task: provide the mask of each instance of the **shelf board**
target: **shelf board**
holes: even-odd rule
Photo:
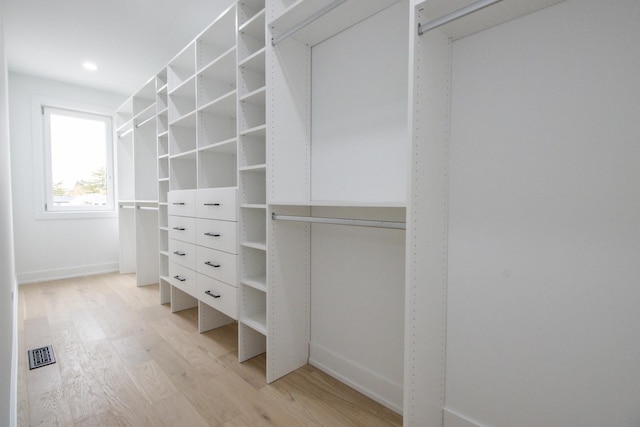
[[[139,120],[144,120],[148,118],[156,115],[156,110],[155,112],[156,105],[155,101],[149,105],[143,109],[143,110],[136,114],[133,118],[134,121]]]
[[[315,45],[364,20],[397,2],[397,0],[369,0],[360,2],[347,1],[307,25],[295,33],[291,37],[303,42],[311,46]],[[299,0],[286,9],[268,25],[275,28],[274,35],[286,32],[332,3],[332,0]]]
[[[159,116],[168,114],[168,107],[166,107],[156,113]]]
[[[187,85],[192,84],[194,87],[192,92],[195,99],[195,80],[196,76],[195,72],[184,80],[170,91],[168,92],[168,96],[185,96],[184,94],[180,94],[180,92],[188,92],[188,89],[185,89]],[[187,97],[191,98],[191,95],[187,93]]]
[[[166,130],[162,132],[157,135],[158,138],[161,138],[168,135],[168,130]]]
[[[234,54],[237,46],[233,46],[208,63],[201,67],[201,69],[197,71],[199,75],[205,74],[209,68],[216,66],[216,64],[222,63],[225,60],[231,60],[235,62],[235,56]],[[230,55],[233,58],[229,58]]]
[[[240,207],[244,209],[266,209],[268,205],[264,204],[241,204]]]
[[[247,34],[252,37],[258,39],[261,37],[264,38],[264,32],[265,10],[263,9],[252,17],[240,26],[238,30],[239,32]]]
[[[159,178],[158,181],[161,182],[167,182],[169,181],[169,177],[165,177],[167,178]]]
[[[249,315],[246,315],[240,319],[241,323],[266,336],[267,332],[266,323],[266,312],[261,312],[253,314]]]
[[[183,127],[196,128],[196,111],[195,109],[183,115],[169,123],[169,126],[179,126]]]
[[[266,87],[264,86],[257,89],[240,97],[239,100],[241,102],[245,102],[257,105],[265,106],[266,92]]]
[[[234,118],[236,117],[236,102],[237,90],[233,88],[233,90],[210,102],[199,107],[198,111],[206,113],[225,117]]]
[[[169,153],[158,156],[158,159],[161,160],[169,157],[169,154],[167,154]]]
[[[266,251],[267,247],[266,242],[250,241],[246,241],[239,244],[243,247],[251,248]]]
[[[241,280],[241,283],[252,288],[266,293],[267,292],[267,288],[266,283],[267,283],[266,276],[262,276],[260,277],[256,277],[244,279]]]
[[[168,84],[166,83],[165,82],[162,86],[157,89],[157,93],[160,94],[165,93],[167,92]]]
[[[263,47],[239,62],[239,68],[246,68],[263,75],[265,74],[265,56],[266,48]]]
[[[205,146],[198,149],[198,151],[209,152],[213,152],[229,154],[237,154],[237,138],[232,138],[227,140]]]
[[[170,155],[170,160],[195,160],[197,151],[198,150],[194,149],[185,152],[173,155]]]
[[[239,168],[239,171],[244,172],[266,172],[266,164],[261,164],[257,165],[246,166]]]
[[[253,136],[266,137],[266,124],[261,125],[257,126],[248,129],[240,131],[239,134],[241,136]]]

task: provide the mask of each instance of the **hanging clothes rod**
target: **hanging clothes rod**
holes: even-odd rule
[[[156,117],[155,115],[148,118],[137,124],[136,125],[135,127],[138,128],[155,119]]]
[[[351,219],[317,217],[301,216],[279,215],[274,212],[272,215],[272,220],[278,220],[299,222],[328,224],[370,227],[396,229],[406,229],[406,223],[402,222],[386,221]]]
[[[276,37],[273,37],[271,42],[273,46],[289,37],[316,20],[347,1],[348,0],[336,0],[319,10],[302,21],[293,27]]]
[[[118,135],[119,140],[120,139],[132,132],[133,132],[133,128],[131,128],[126,131]]]
[[[503,0],[479,0],[465,7],[459,9],[441,17],[428,22],[424,24],[419,24],[418,29],[418,35],[421,36],[425,33],[448,23],[485,8]]]
[[[124,209],[135,209],[135,206],[131,205],[119,205],[119,208]]]

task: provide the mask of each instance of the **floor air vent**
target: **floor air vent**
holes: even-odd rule
[[[29,362],[30,370],[44,366],[52,364],[56,362],[52,346],[50,345],[45,347],[29,350],[28,353]]]

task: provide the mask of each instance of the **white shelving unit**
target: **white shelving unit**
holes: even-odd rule
[[[153,79],[148,82],[116,111],[117,140],[119,228],[120,242],[120,273],[136,273],[137,286],[158,283],[158,260],[156,256],[158,249],[157,220],[158,200],[157,173],[158,175],[156,124],[156,81]]]
[[[240,1],[238,8],[238,60],[237,65],[238,87],[238,120],[239,146],[238,166],[239,180],[240,227],[239,330],[239,360],[242,362],[266,351],[267,333],[266,299],[267,289],[267,239],[266,235],[267,221],[266,188],[266,128],[265,17],[266,12],[264,0]]]
[[[404,222],[407,190],[407,163],[409,147],[407,123],[408,80],[408,1],[345,2],[328,11],[329,1],[275,1],[267,1],[267,40],[271,40],[266,49],[266,115],[267,119],[266,174],[268,212],[266,305],[267,339],[267,381],[271,382],[307,363],[311,363],[398,412],[402,412],[405,232],[397,230],[271,220],[271,214],[311,217],[357,219]],[[308,24],[285,39],[280,38],[304,22]],[[255,151],[246,155],[260,159],[263,153]]]

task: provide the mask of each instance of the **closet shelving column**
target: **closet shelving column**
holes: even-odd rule
[[[267,322],[266,317],[266,295],[267,291],[266,278],[267,251],[266,234],[267,211],[266,198],[266,118],[265,39],[265,0],[246,0],[239,3],[238,42],[238,86],[239,180],[240,202],[240,265],[239,340],[239,361],[244,361],[266,351]]]
[[[327,0],[268,0],[267,5],[267,41],[266,65],[267,73],[267,197],[269,214],[405,222],[408,157],[407,104],[408,25],[409,1],[336,2]],[[405,250],[404,230],[295,222],[269,219],[267,265],[267,382],[271,382],[309,362],[398,412],[402,411]]]
[[[236,81],[236,6],[231,6],[209,27],[196,38],[197,88],[196,102],[197,106],[197,189],[237,187],[237,142],[236,109],[237,96]]]
[[[119,270],[121,274],[135,273],[136,265],[136,253],[135,216],[134,173],[133,130],[133,97],[130,97],[116,112],[115,118],[116,126],[117,182],[118,206],[119,234]]]
[[[156,90],[155,77],[146,83],[143,87],[133,98],[134,152],[134,169],[136,220],[136,283],[140,286],[158,283],[158,221],[157,211],[158,207],[157,166],[156,105]]]
[[[168,264],[169,263],[168,246],[168,207],[167,194],[169,190],[169,158],[168,129],[168,106],[167,83],[167,71],[165,67],[156,76],[157,146],[158,160],[158,213],[159,279],[160,303],[165,304],[170,303],[170,288]]]
[[[147,83],[117,110],[116,121],[118,140],[118,199],[121,246],[120,253],[121,273],[136,273],[138,286],[157,283],[158,265],[156,254],[158,245],[156,213],[158,196],[156,180],[157,176],[155,82],[153,78]]]

